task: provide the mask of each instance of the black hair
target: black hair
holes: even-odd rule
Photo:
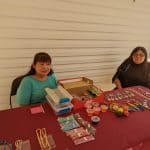
[[[132,61],[132,57],[136,52],[140,50],[141,51],[144,53],[145,57],[145,59],[143,63],[147,62],[147,51],[144,47],[138,46],[139,47],[135,47],[132,51],[129,57],[130,61]]]
[[[45,52],[38,52],[40,53],[36,53],[34,57],[33,62],[29,71],[25,76],[32,75],[34,75],[36,72],[34,68],[33,69],[33,65],[36,65],[37,62],[49,62],[51,65],[52,60],[49,54]],[[50,72],[47,74],[50,75],[53,73],[53,69],[50,69]]]
[[[148,70],[149,66],[149,64],[147,60],[147,51],[144,47],[138,46],[139,47],[135,47],[132,51],[129,57],[124,60],[122,64],[118,67],[116,74],[113,76],[112,81],[113,83],[115,79],[119,77],[118,76],[121,74],[119,73],[126,72],[130,67],[131,66],[137,65],[142,67],[144,71],[145,70]],[[132,56],[138,51],[140,50],[144,53],[145,57],[145,61],[144,59],[143,63],[139,64],[135,64],[133,61]],[[145,76],[147,74],[145,71]]]

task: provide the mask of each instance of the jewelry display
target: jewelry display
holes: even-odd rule
[[[129,87],[121,89],[119,89],[111,91],[105,92],[105,99],[109,105],[109,109],[113,112],[119,116],[128,116],[129,114],[129,112],[138,111],[142,111],[146,109],[150,110],[150,89],[146,88],[142,86],[132,86],[134,87]],[[125,104],[127,107],[128,105],[128,109],[124,109]]]

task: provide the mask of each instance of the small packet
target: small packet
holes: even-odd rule
[[[95,137],[93,135],[89,135],[81,138],[79,138],[73,141],[75,145],[77,145],[91,141],[95,140]]]
[[[70,115],[66,117],[60,117],[57,119],[60,125],[62,130],[65,131],[66,131],[76,128],[80,126],[78,122],[76,120],[73,115]]]
[[[31,150],[30,141],[31,140],[24,140],[26,141],[22,140],[16,140],[15,142],[16,150]]]
[[[5,145],[0,145],[0,150],[12,150],[12,144],[3,144]]]
[[[64,131],[66,131],[76,128],[80,126],[76,120],[71,120],[73,121],[68,121],[62,124],[59,125],[61,125],[61,129]]]
[[[79,127],[81,128],[77,128],[69,131],[66,131],[66,135],[69,136],[70,136],[71,139],[74,140],[78,138],[80,138],[84,136],[90,135],[88,131],[89,130],[87,130],[82,127]]]
[[[80,124],[81,125],[85,128],[87,129],[90,134],[95,135],[96,130],[89,122],[84,120],[80,115],[81,114],[76,113],[78,114],[75,114],[75,117]]]
[[[50,144],[52,149],[56,148],[56,144],[54,139],[52,135],[48,135],[48,139],[49,143]]]
[[[67,121],[71,121],[75,119],[73,115],[70,115],[66,117],[58,117],[57,121],[61,124],[62,123],[66,122]]]
[[[44,113],[45,113],[42,105],[38,106],[37,106],[30,108],[31,114]]]

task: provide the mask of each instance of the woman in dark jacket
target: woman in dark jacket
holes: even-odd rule
[[[131,53],[129,57],[118,67],[117,71],[114,76],[113,75],[112,82],[117,86],[115,87],[119,89],[121,88],[133,86],[139,85],[144,86],[150,88],[150,64],[147,60],[147,52],[145,48],[143,47],[136,47]]]

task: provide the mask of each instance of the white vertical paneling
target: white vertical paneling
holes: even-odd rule
[[[23,74],[28,71],[35,53],[42,51],[48,52],[53,57],[53,67],[58,79],[70,77],[86,76],[92,79],[104,89],[107,81],[111,85],[111,78],[116,68],[120,63],[120,62],[126,58],[134,47],[141,45],[145,47],[149,50],[150,46],[150,33],[149,29],[150,23],[150,2],[146,0],[138,0],[134,2],[131,0],[107,0],[103,1],[97,0],[90,1],[90,0],[25,0],[0,0],[0,73],[0,109],[4,108],[8,108],[9,100],[9,94],[11,82],[16,76]]]

